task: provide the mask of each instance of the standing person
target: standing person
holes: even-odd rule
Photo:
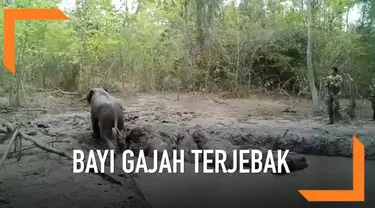
[[[333,124],[334,123],[334,119],[339,117],[341,116],[340,112],[340,108],[339,97],[341,93],[342,84],[343,80],[342,76],[338,74],[338,68],[334,66],[332,68],[331,66],[332,74],[327,77],[325,85],[327,87],[328,91],[327,103],[329,116],[329,124]]]
[[[373,115],[372,120],[375,120],[375,78],[373,78],[370,85],[369,89],[370,93],[370,97],[369,101],[370,100],[373,112]]]

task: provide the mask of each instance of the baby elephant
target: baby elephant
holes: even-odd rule
[[[184,150],[184,160],[190,163],[194,163],[195,161],[195,155],[190,151],[194,150],[198,150],[200,149],[199,146],[201,144],[201,140],[198,141],[198,139],[194,140],[194,138],[188,133],[190,132],[184,131],[186,132],[182,132],[177,135],[177,149],[180,150]],[[202,154],[199,154],[199,162],[202,162]],[[181,151],[178,151],[178,155],[180,152]]]
[[[138,157],[141,149],[146,156],[151,157],[157,156],[160,160],[165,149],[168,153],[168,156],[172,157],[173,150],[177,148],[176,142],[173,135],[169,135],[168,133],[164,132],[157,132],[149,126],[142,126],[140,127],[138,126],[131,129],[127,135],[125,139],[126,143],[126,149],[129,149],[133,151],[135,156]],[[153,155],[155,150],[157,155]]]
[[[158,160],[162,159],[163,152],[165,149],[168,153],[169,159],[172,159],[173,154],[173,150],[177,149],[176,141],[175,140],[172,136],[168,135],[163,132],[159,132],[159,134],[157,134],[153,137],[148,139],[144,147],[144,154],[150,157],[154,157],[157,156]],[[155,150],[157,155],[154,156]]]
[[[110,149],[117,149],[111,141],[113,138],[113,128],[115,128],[117,140],[117,144],[120,144],[119,140],[122,134],[123,129],[124,125],[124,120],[123,109],[120,103],[117,102],[115,98],[110,95],[106,89],[100,88],[93,88],[89,93],[87,97],[89,104],[91,104],[91,118],[92,126],[95,138],[104,140],[107,144]]]

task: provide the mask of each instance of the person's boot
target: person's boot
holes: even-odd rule
[[[375,109],[373,109],[373,116],[372,120],[375,121]]]

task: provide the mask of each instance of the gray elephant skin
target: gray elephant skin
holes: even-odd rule
[[[132,150],[135,156],[138,157],[141,149],[146,157],[157,157],[159,161],[162,157],[164,150],[166,150],[170,159],[172,158],[173,154],[173,150],[177,149],[177,145],[174,136],[170,135],[166,132],[158,132],[153,129],[149,126],[138,126],[129,130],[129,132],[125,138],[126,144],[126,149]],[[155,150],[157,155],[153,155]]]
[[[121,144],[120,140],[124,127],[124,119],[123,108],[121,104],[115,98],[109,94],[107,90],[102,88],[92,88],[87,97],[88,102],[91,106],[91,112],[90,112],[93,131],[95,138],[106,142],[108,147],[111,149],[117,150],[115,145],[112,143],[113,139],[113,127],[116,132],[117,141],[116,141],[119,146]]]

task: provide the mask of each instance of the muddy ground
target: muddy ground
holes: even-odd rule
[[[311,111],[311,102],[306,100],[297,101],[280,97],[276,98],[268,98],[257,96],[247,99],[221,99],[215,96],[206,96],[186,94],[180,96],[180,100],[176,100],[176,94],[169,93],[159,94],[143,94],[139,93],[134,95],[116,94],[122,101],[128,123],[143,125],[148,123],[156,128],[176,133],[187,128],[203,128],[215,136],[230,140],[235,146],[247,145],[260,146],[276,149],[287,149],[304,154],[310,154],[336,156],[351,156],[351,147],[352,135],[356,135],[364,144],[366,149],[366,157],[371,158],[375,153],[375,144],[373,136],[375,132],[375,123],[370,121],[371,109],[368,101],[358,101],[358,119],[327,126],[327,115],[314,116]],[[73,174],[71,161],[39,149],[24,140],[23,145],[24,149],[21,160],[17,162],[14,154],[10,155],[0,173],[0,207],[65,207],[69,206],[78,207],[146,207],[150,206],[136,192],[132,187],[122,187],[111,183],[94,174]],[[21,130],[32,135],[39,141],[67,151],[75,149],[89,149],[95,146],[91,137],[91,127],[89,116],[89,108],[85,100],[81,101],[75,95],[65,95],[58,92],[44,92],[27,99],[27,107],[15,111],[6,106],[8,101],[5,97],[0,98],[0,124],[8,121],[22,125]],[[0,145],[0,156],[5,150],[9,140]]]

